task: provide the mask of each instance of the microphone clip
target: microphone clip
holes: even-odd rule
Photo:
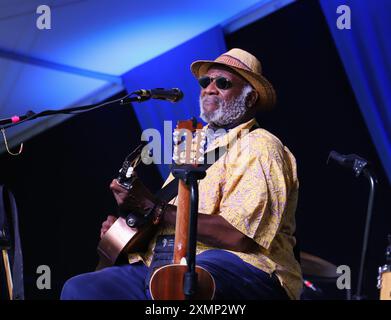
[[[327,164],[329,164],[329,160],[331,159],[333,160],[342,166],[348,168],[352,169],[356,177],[359,177],[364,170],[364,175],[366,172],[370,164],[369,161],[355,154],[343,155],[340,154],[335,151],[331,151],[329,155],[327,160]]]
[[[120,100],[120,105],[124,105],[129,104],[133,102],[137,102],[139,103],[150,99],[150,97],[138,95],[131,97],[128,96],[123,99]],[[132,94],[134,94],[133,92]]]
[[[354,162],[353,168],[352,168],[354,172],[356,177],[359,177],[364,169],[369,165],[369,162],[366,160],[362,158],[358,157]]]

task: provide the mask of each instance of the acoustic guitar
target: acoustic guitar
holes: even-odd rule
[[[154,300],[184,300],[186,297],[184,293],[184,278],[188,268],[186,258],[188,248],[189,238],[190,201],[191,199],[190,188],[183,180],[179,180],[178,187],[178,202],[176,218],[175,237],[173,264],[166,265],[157,269],[152,275],[150,281],[150,289],[151,295]],[[173,158],[177,166],[186,165],[191,165],[196,166],[204,162],[204,153],[203,146],[205,143],[205,132],[201,130],[203,125],[195,123],[193,119],[187,121],[179,121],[174,132],[174,153]],[[215,291],[215,285],[214,280],[210,273],[200,266],[196,266],[197,282],[196,291],[193,299],[212,299]]]
[[[97,250],[99,257],[99,261],[96,270],[115,265],[120,258],[125,258],[128,253],[137,252],[144,252],[156,230],[156,226],[151,223],[152,217],[150,211],[143,216],[136,213],[120,213],[118,218],[101,239],[98,245]],[[131,153],[127,156],[121,167],[117,181],[125,189],[130,190],[136,178],[135,169],[141,161],[142,153],[145,143],[142,143]]]

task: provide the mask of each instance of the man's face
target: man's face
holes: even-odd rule
[[[200,100],[200,115],[203,120],[209,123],[213,123],[221,126],[229,124],[242,117],[247,112],[246,101],[247,95],[253,89],[244,79],[232,72],[228,68],[217,66],[212,66],[205,75],[212,78],[223,77],[229,80],[232,84],[228,89],[221,89],[216,85],[216,81],[212,81],[207,87],[201,89]]]

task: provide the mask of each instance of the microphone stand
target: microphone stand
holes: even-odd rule
[[[198,204],[199,200],[198,180],[203,179],[206,175],[205,168],[202,166],[197,167],[189,165],[174,167],[172,173],[175,177],[183,180],[190,188],[191,199],[190,208],[189,231],[188,243],[187,258],[188,269],[184,276],[184,285],[183,289],[186,300],[193,300],[197,290],[196,256],[197,232]]]
[[[366,218],[364,235],[363,240],[361,257],[360,262],[359,274],[358,281],[357,291],[353,298],[356,300],[363,300],[364,296],[361,293],[363,276],[364,270],[365,260],[367,249],[369,235],[371,219],[375,193],[375,187],[377,182],[376,178],[372,172],[368,168],[364,168],[362,171],[364,175],[369,181],[370,185],[370,189],[368,202]]]
[[[119,102],[122,106],[123,105],[133,102],[142,102],[150,99],[153,97],[148,97],[137,95],[137,92],[133,92],[123,97],[115,100],[113,100],[102,103],[88,105],[76,107],[67,108],[55,110],[47,110],[37,113],[29,111],[24,115],[0,119],[0,130],[4,130],[13,127],[22,123],[42,117],[60,114],[77,114],[93,110],[105,106]],[[129,96],[136,94],[136,96],[131,97]]]
[[[335,160],[341,165],[345,167],[350,168],[354,171],[356,177],[358,177],[362,174],[369,180],[370,186],[369,196],[367,208],[366,219],[363,239],[359,270],[358,282],[356,294],[352,297],[356,300],[363,300],[364,298],[361,292],[362,288],[362,283],[364,271],[367,248],[372,214],[375,192],[375,188],[377,181],[375,175],[369,167],[369,162],[363,158],[360,157],[354,154],[345,156],[341,155],[334,151],[329,154],[328,162],[330,158]],[[350,293],[349,295],[349,301],[350,299]]]

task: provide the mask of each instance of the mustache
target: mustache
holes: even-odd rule
[[[217,104],[222,102],[222,99],[220,97],[214,96],[203,96],[205,97],[201,97],[200,100],[202,104],[207,103],[213,103]]]

